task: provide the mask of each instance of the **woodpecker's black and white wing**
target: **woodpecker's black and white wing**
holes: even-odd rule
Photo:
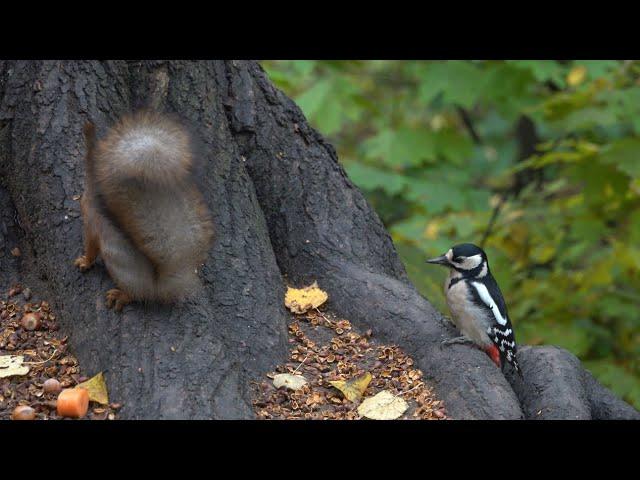
[[[511,364],[520,375],[522,374],[516,359],[517,347],[513,328],[509,319],[506,304],[497,283],[490,273],[481,278],[470,279],[469,283],[473,301],[477,305],[487,310],[487,314],[489,321],[489,325],[487,331],[489,337],[499,350],[501,357]]]

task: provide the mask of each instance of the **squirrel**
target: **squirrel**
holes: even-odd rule
[[[189,296],[199,285],[197,269],[205,260],[213,239],[213,224],[209,210],[194,180],[193,171],[195,157],[190,134],[177,120],[157,112],[143,110],[123,117],[97,142],[94,123],[87,122],[83,128],[86,146],[84,191],[80,201],[83,223],[84,253],[73,262],[83,273],[93,265],[97,256],[101,254],[106,268],[117,287],[106,292],[106,306],[119,311],[131,301],[149,301],[172,302]]]

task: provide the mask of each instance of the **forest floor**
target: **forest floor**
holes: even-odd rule
[[[348,321],[316,309],[294,316],[289,326],[289,362],[277,367],[260,382],[254,382],[254,409],[258,419],[358,419],[369,416],[359,412],[359,407],[383,392],[387,399],[373,407],[380,414],[400,419],[447,419],[443,401],[437,399],[423,379],[423,373],[414,366],[414,361],[397,346],[384,344],[375,340],[372,331],[357,332]],[[64,419],[57,412],[57,399],[60,389],[74,388],[88,379],[77,359],[70,353],[67,336],[60,332],[56,317],[47,301],[34,301],[29,288],[14,285],[0,302],[0,360],[5,360],[5,365],[0,364],[0,420],[11,419],[18,406],[32,407],[35,419]],[[102,404],[92,401],[84,419],[99,420],[114,420],[122,404],[112,403]],[[290,374],[306,383],[292,390],[286,386],[274,387],[274,377]],[[48,379],[58,380],[57,390],[49,391],[44,385]],[[400,406],[393,414],[385,404],[390,398],[393,408]],[[7,367],[6,360],[13,362]],[[99,372],[85,372],[93,375]]]
[[[67,336],[60,332],[55,315],[46,301],[33,301],[30,289],[14,286],[9,291],[4,300],[0,300],[0,360],[21,357],[18,369],[29,370],[21,374],[2,376],[4,370],[0,367],[0,420],[11,419],[15,408],[21,406],[29,406],[35,410],[35,419],[63,419],[57,412],[57,400],[59,389],[73,388],[87,379],[78,361],[68,350]],[[114,419],[121,405],[114,403],[104,405],[91,401],[85,419],[97,420]],[[47,392],[43,382],[49,379],[56,379],[59,383],[58,388]]]
[[[349,321],[315,309],[295,316],[289,326],[289,361],[265,376],[268,378],[255,385],[254,408],[258,419],[360,419],[364,416],[357,409],[364,401],[384,391],[391,393],[386,397],[393,401],[399,397],[405,401],[406,409],[403,413],[391,414],[393,418],[438,420],[447,418],[443,402],[437,398],[423,379],[423,373],[414,366],[414,361],[397,346],[383,344],[373,339],[371,330],[363,333],[356,332]],[[274,387],[274,379],[280,374],[291,374],[304,377],[306,384],[294,391],[286,386]],[[358,397],[353,402],[346,398],[345,391],[350,387],[351,393]],[[337,388],[329,382],[337,382],[342,389]]]

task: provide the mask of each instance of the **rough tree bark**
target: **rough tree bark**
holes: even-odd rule
[[[124,418],[252,418],[250,383],[285,359],[287,314],[282,305],[285,281],[300,285],[315,279],[330,295],[329,308],[386,341],[397,343],[414,357],[454,418],[640,418],[640,414],[595,381],[571,353],[552,347],[523,347],[519,356],[526,381],[504,376],[481,351],[462,345],[442,348],[439,343],[455,332],[410,283],[383,224],[339,165],[334,148],[307,124],[298,107],[270,84],[257,62],[201,62],[110,62],[4,61],[0,63],[0,286],[5,291],[11,282],[22,282],[52,301],[64,328],[71,334],[74,351],[88,371],[105,370],[112,397],[124,402]],[[101,131],[124,113],[141,104],[150,104],[183,117],[193,128],[203,145],[204,167],[201,177],[206,199],[214,215],[216,239],[203,272],[204,288],[193,300],[169,307],[131,304],[120,315],[104,308],[103,293],[113,284],[102,267],[81,275],[71,263],[81,250],[81,221],[75,196],[81,193],[84,149],[81,132],[85,118],[93,120]],[[8,252],[17,244],[24,255],[14,259]]]

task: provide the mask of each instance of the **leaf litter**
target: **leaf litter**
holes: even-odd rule
[[[288,362],[279,366],[262,381],[254,383],[255,392],[253,404],[257,419],[345,419],[378,418],[419,419],[438,420],[447,418],[443,402],[437,398],[423,379],[423,373],[415,367],[414,360],[395,345],[387,345],[373,339],[371,330],[359,334],[348,320],[337,318],[314,307],[305,313],[295,315],[288,328],[290,349]],[[308,383],[295,390],[275,387],[272,381],[278,375],[295,374],[304,378]]]
[[[90,379],[83,375],[79,361],[68,350],[68,337],[60,333],[57,318],[47,301],[33,301],[31,289],[17,285],[12,287],[0,302],[0,372],[5,364],[10,363],[13,369],[10,375],[0,373],[0,420],[10,419],[17,407],[31,407],[35,412],[35,419],[63,419],[56,412],[56,401],[60,388],[73,388],[81,385],[90,392],[90,409],[84,419],[98,420],[115,419],[121,404],[109,403],[106,386],[101,372]],[[25,329],[25,322],[20,322],[26,314],[37,314],[38,322],[33,330]],[[59,388],[45,388],[44,384],[49,378],[59,381]]]

